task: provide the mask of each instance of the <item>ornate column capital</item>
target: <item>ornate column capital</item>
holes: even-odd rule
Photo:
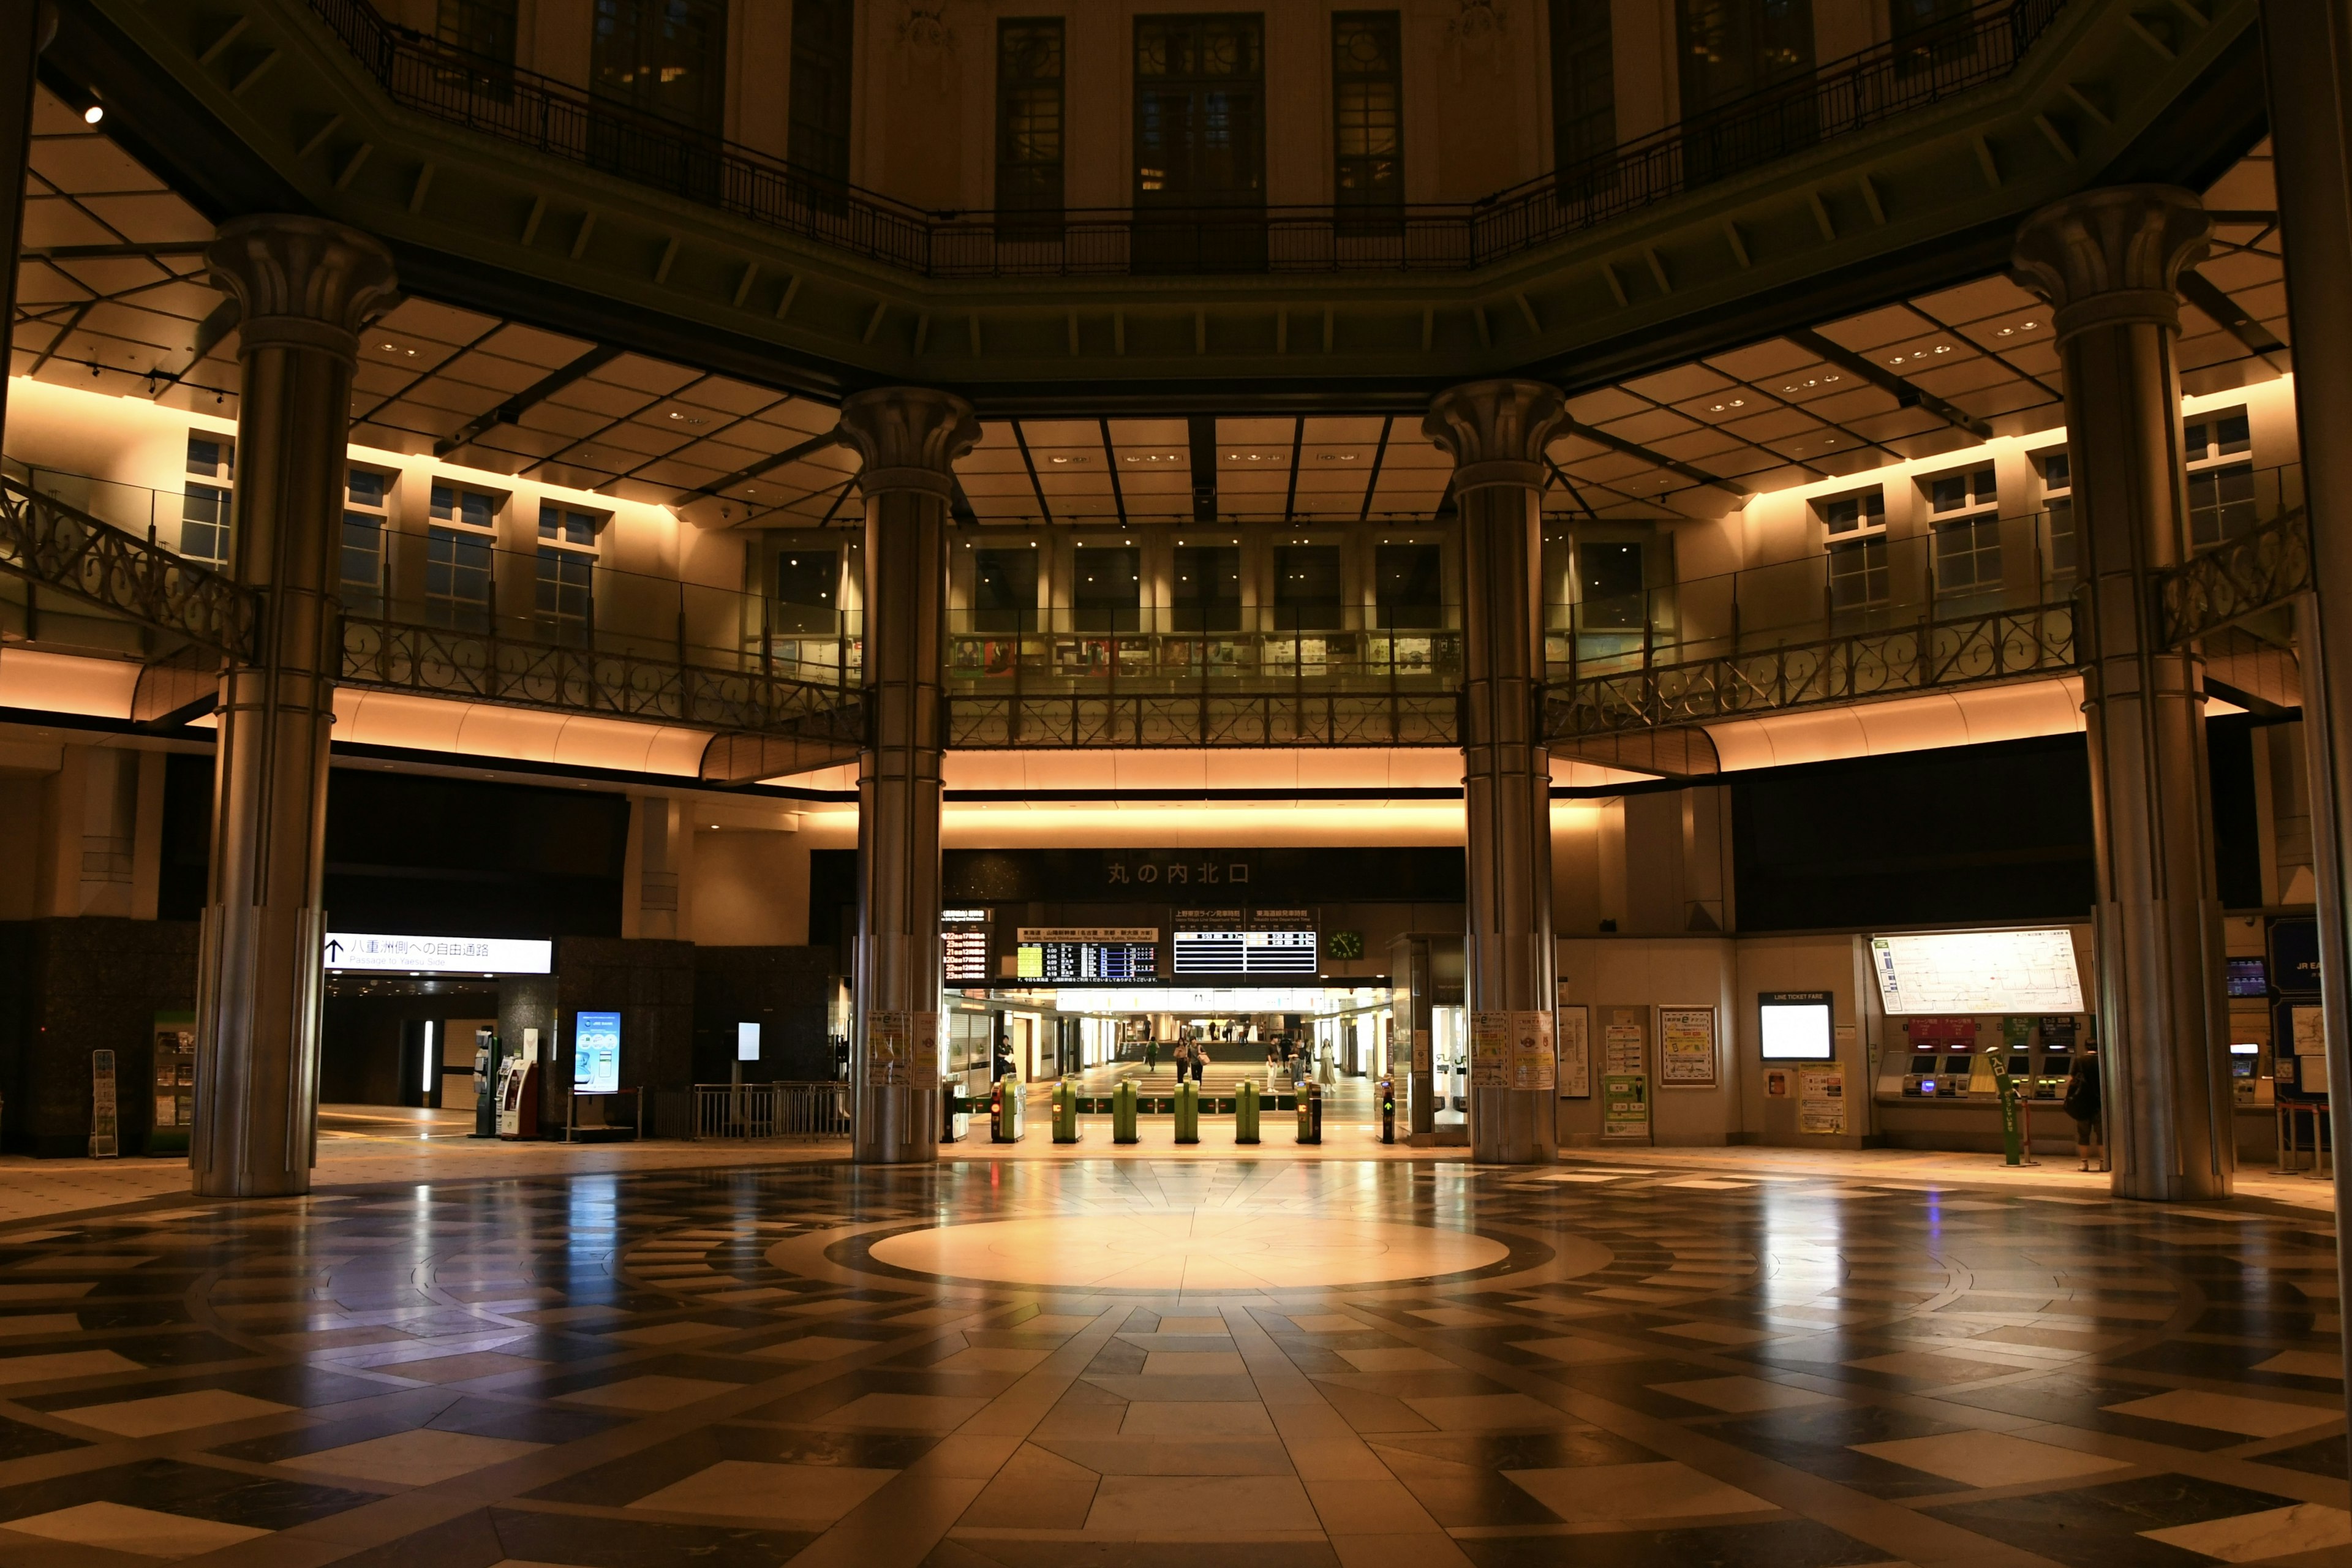
[[[1423,424],[1423,435],[1450,454],[1456,462],[1455,492],[1498,485],[1541,489],[1544,448],[1568,422],[1565,394],[1547,384],[1516,379],[1500,379],[1457,385],[1435,396]]]
[[[256,215],[223,224],[205,252],[211,282],[238,302],[240,354],[266,346],[311,348],[356,363],[357,332],[370,313],[396,289],[392,257],[379,242],[360,231],[322,219],[294,215]]]
[[[2012,256],[2015,266],[2055,308],[2054,324],[2060,341],[2098,325],[2151,323],[2178,329],[2177,278],[2183,268],[2203,258],[2212,225],[2195,194],[2177,187],[2144,184],[2089,191],[2048,205],[2030,216],[2021,227]]]
[[[857,480],[862,493],[870,496],[894,491],[917,491],[944,498],[953,493],[953,463],[975,446],[982,431],[970,403],[950,393],[920,387],[885,387],[852,395],[841,405],[837,432],[844,443],[857,450],[862,464]]]

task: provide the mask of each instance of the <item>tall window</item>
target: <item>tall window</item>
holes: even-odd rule
[[[590,646],[593,638],[593,585],[597,536],[605,520],[604,515],[543,501],[541,509],[535,576],[535,620],[540,637],[567,646]]]
[[[1038,629],[1038,552],[1034,549],[978,549],[974,553],[973,630],[983,632],[1026,633]]]
[[[595,0],[592,58],[593,90],[598,99],[635,110],[714,139],[724,131],[727,0]]]
[[[1280,631],[1317,631],[1339,629],[1343,622],[1340,552],[1336,545],[1284,545],[1274,551],[1276,628]]]
[[[845,184],[849,177],[854,20],[854,0],[793,0],[788,160],[801,169],[832,182]]]
[[[840,557],[835,550],[785,546],[777,556],[774,630],[780,634],[834,636],[838,630]]]
[[[2071,491],[2071,465],[2069,449],[2062,447],[2033,454],[2032,460],[2042,485],[2044,524],[2043,567],[2048,587],[2056,592],[2068,592],[2078,568],[2078,542]]]
[[[1339,12],[1333,15],[1333,87],[1336,204],[1343,207],[1392,207],[1403,205],[1401,15],[1396,11]]]
[[[1645,580],[1642,544],[1634,542],[1580,540],[1575,550],[1579,595],[1579,628],[1585,631],[1641,631],[1645,622]]]
[[[2184,458],[2187,466],[2191,551],[2210,549],[2253,529],[2258,522],[2253,467],[2245,455],[2251,452],[2250,424],[2245,407],[2239,407],[2197,416],[2184,424]]]
[[[1265,185],[1263,19],[1255,14],[1145,17],[1136,20],[1136,205],[1145,207],[1181,208],[1208,205],[1263,204]]]
[[[1072,595],[1075,628],[1081,631],[1120,633],[1139,630],[1140,596],[1139,551],[1131,547],[1079,547],[1074,552]]]
[[[384,542],[389,521],[389,476],[376,470],[353,468],[347,471],[346,499],[341,526],[339,584],[345,614],[367,618],[383,615],[384,583]]]
[[[1444,586],[1441,546],[1433,544],[1377,545],[1375,563],[1375,595],[1379,625],[1381,629],[1433,629],[1444,626]]]
[[[1180,632],[1228,632],[1240,630],[1242,611],[1240,549],[1236,546],[1178,545],[1173,552],[1174,580],[1171,588],[1172,630]]]
[[[2002,566],[1994,468],[1988,466],[1934,478],[1924,482],[1933,533],[1933,570],[1937,599],[1949,607],[1965,610],[1987,603],[2001,587]]]
[[[1832,543],[1828,552],[1828,594],[1834,626],[1846,630],[1869,622],[1872,612],[1883,611],[1890,603],[1891,581],[1885,537],[1882,535]]]
[[[436,34],[440,42],[491,62],[511,67],[517,62],[518,0],[438,0]]]
[[[1612,35],[1609,0],[1550,0],[1549,21],[1554,170],[1564,173],[1611,152],[1616,144]]]
[[[1776,159],[1816,140],[1814,100],[1810,93],[1792,93],[1718,114],[1755,94],[1809,78],[1813,68],[1811,0],[1676,0],[1680,94],[1685,183],[1699,184]]]
[[[191,561],[225,568],[229,559],[234,443],[226,437],[189,436],[185,466],[189,479],[184,482],[178,552]]]
[[[495,519],[499,499],[487,493],[436,482],[432,487],[426,552],[425,610],[427,625],[473,632],[489,631],[494,609],[492,577]]]
[[[996,205],[1000,215],[1051,214],[1057,219],[1064,205],[1064,20],[1058,17],[1007,18],[998,23]]]

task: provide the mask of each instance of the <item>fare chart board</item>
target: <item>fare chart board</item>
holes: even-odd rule
[[[1908,934],[1872,938],[1873,963],[1887,1015],[2074,1014],[2083,1012],[2084,1003],[2072,934],[2063,929]]]

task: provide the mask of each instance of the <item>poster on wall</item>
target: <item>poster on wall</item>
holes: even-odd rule
[[[912,1014],[910,1082],[919,1085],[935,1084],[940,1075],[940,1019],[939,1014],[927,1012]]]
[[[1517,1089],[1549,1092],[1554,1089],[1557,1081],[1552,1013],[1547,1009],[1516,1010],[1510,1015],[1510,1087]]]
[[[1510,1067],[1514,1015],[1507,1011],[1480,1010],[1472,1015],[1470,1086],[1474,1089],[1512,1087]]]
[[[1605,1074],[1603,1078],[1603,1118],[1601,1132],[1603,1139],[1646,1139],[1649,1133],[1649,1117],[1646,1095],[1646,1079],[1637,1074]]]
[[[1412,1071],[1417,1075],[1427,1076],[1433,1072],[1433,1055],[1432,1034],[1428,1028],[1416,1028],[1412,1033]]]
[[[911,1083],[913,1014],[900,1010],[874,1010],[867,1015],[867,1082],[871,1087],[903,1086]]]
[[[1588,1099],[1591,1093],[1588,1010],[1583,1005],[1562,1002],[1559,1005],[1557,1036],[1559,1058],[1558,1093],[1560,1098]]]
[[[1645,1008],[1610,1008],[1604,1010],[1602,1032],[1603,1072],[1615,1075],[1646,1075],[1646,1031],[1644,1026]]]
[[[1846,1107],[1843,1068],[1803,1069],[1800,1074],[1799,1131],[1805,1134],[1843,1134],[1846,1129]]]
[[[1659,1011],[1661,1086],[1666,1088],[1713,1088],[1717,1080],[1716,1008],[1709,1006],[1662,1006]]]

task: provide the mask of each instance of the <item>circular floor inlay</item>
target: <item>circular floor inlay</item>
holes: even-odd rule
[[[1061,1216],[927,1228],[900,1234],[873,1245],[869,1256],[880,1263],[920,1273],[978,1280],[1095,1289],[1168,1290],[1294,1289],[1354,1285],[1448,1275],[1486,1268],[1509,1255],[1506,1245],[1475,1233],[1358,1219],[1243,1211],[1182,1211],[1146,1215]]]

